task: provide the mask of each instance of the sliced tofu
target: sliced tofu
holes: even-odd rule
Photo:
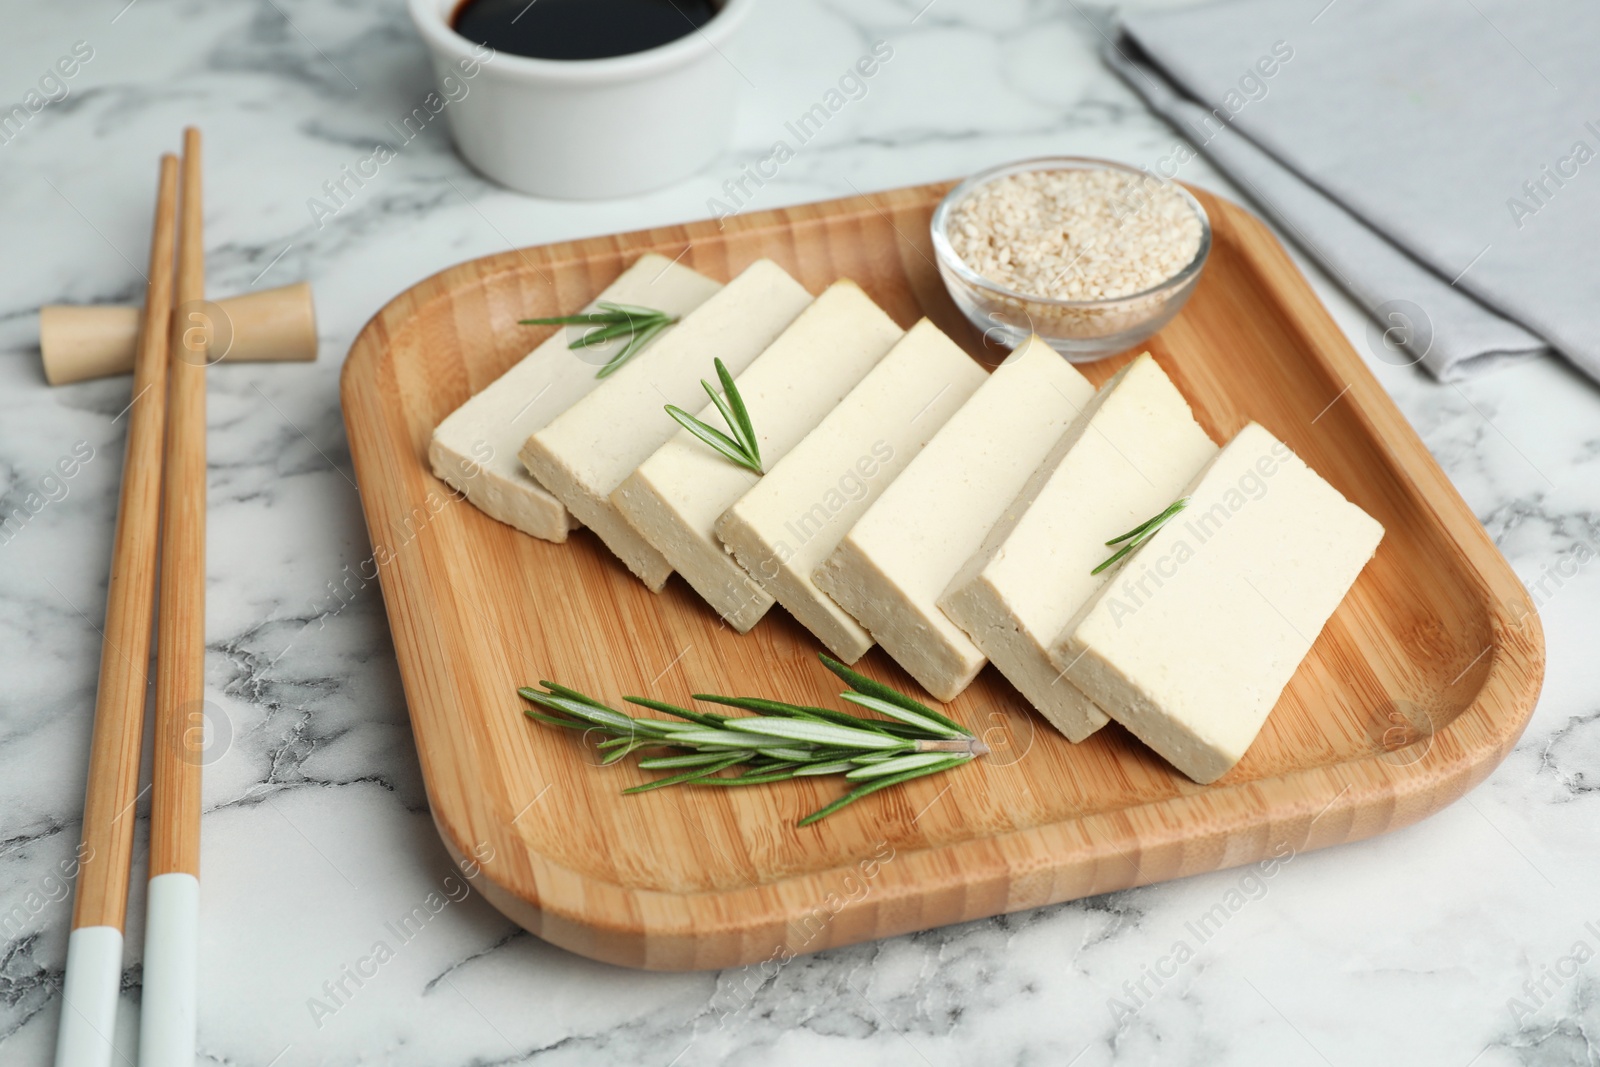
[[[737,632],[748,632],[774,603],[772,596],[744,571],[713,534],[716,520],[757,482],[758,476],[726,459],[684,430],[677,431],[612,493],[612,503],[629,523]],[[759,440],[763,468],[769,470],[805,437],[883,357],[904,332],[854,283],[845,279],[826,289],[735,381]],[[721,416],[707,403],[697,417],[720,428]]]
[[[1261,426],[1252,423],[1221,451],[1189,490],[1190,505],[1134,553],[1122,571],[1076,614],[1052,646],[1051,661],[1113,717],[1182,772],[1202,784],[1217,780],[1241,759],[1298,666],[1376,548],[1383,533],[1381,525],[1341,495]]]
[[[877,499],[812,576],[816,585],[849,613],[937,700],[951,701],[971,682],[985,663],[985,653],[937,607],[936,600],[1094,394],[1093,385],[1044,342],[1035,336],[1015,351],[937,433]]]
[[[760,259],[686,316],[677,327],[644,350],[545,427],[529,435],[519,454],[529,473],[599,537],[652,591],[660,591],[671,573],[671,565],[618,514],[609,497],[618,485],[680,428],[662,409],[668,404],[698,410],[705,398],[699,379],[714,377],[713,360],[720,357],[733,375],[741,373],[812,301],[810,294],[774,262]]]
[[[565,506],[527,473],[516,454],[528,435],[540,429],[601,383],[595,374],[624,343],[624,338],[578,351],[567,348],[574,335],[564,329],[553,334],[508,371],[464,403],[435,428],[428,450],[432,472],[490,517],[537,537],[560,543],[577,523]],[[641,257],[582,310],[593,311],[600,300],[646,306],[678,316],[693,310],[722,287],[718,282],[651,252]]]
[[[1051,663],[1048,648],[1081,606],[1118,573],[1115,566],[1097,575],[1090,573],[1116,550],[1104,543],[1141,523],[1170,505],[1219,450],[1195,420],[1186,401],[1154,360],[1145,353],[1107,382],[1041,465],[940,597],[939,604],[1040,713],[1072,741],[1081,741],[1107,722],[1106,714]]]
[[[872,639],[853,618],[814,585],[811,575],[865,511],[987,377],[983,369],[931,323],[924,319],[913,327],[827,417],[719,519],[714,530],[742,567],[841,660],[852,664],[871,647]]]

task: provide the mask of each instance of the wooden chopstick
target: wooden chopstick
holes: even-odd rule
[[[202,224],[201,144],[198,129],[185,129],[177,254],[176,313],[172,322],[168,422],[163,479],[160,596],[157,619],[157,656],[149,883],[139,1061],[142,1067],[192,1067],[195,1053],[202,755],[205,723],[204,662],[206,510],[206,415],[205,374],[212,323],[206,321]]]
[[[155,599],[163,443],[167,408],[168,344],[173,283],[174,234],[179,161],[170,153],[161,157],[145,307],[137,349],[117,520],[115,528],[74,905],[56,1053],[57,1067],[110,1064],[122,967],[122,952],[148,677],[152,610]]]

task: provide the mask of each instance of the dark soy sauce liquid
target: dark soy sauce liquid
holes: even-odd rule
[[[670,43],[702,27],[717,13],[717,7],[709,0],[467,0],[458,7],[452,22],[455,31],[470,40],[514,55],[551,60],[585,60],[632,54]]]

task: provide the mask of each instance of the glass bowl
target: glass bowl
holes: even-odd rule
[[[1087,362],[1131,348],[1153,335],[1174,317],[1192,293],[1211,249],[1212,235],[1208,217],[1198,201],[1175,183],[1162,183],[1178,192],[1200,221],[1200,243],[1194,258],[1173,276],[1145,290],[1125,296],[1086,300],[1061,299],[1019,292],[975,272],[955,253],[947,230],[957,207],[979,187],[1013,174],[1032,171],[1106,169],[1160,182],[1145,171],[1112,161],[1087,157],[1043,157],[1011,163],[976,173],[949,191],[932,216],[931,231],[939,272],[953,300],[984,336],[1012,348],[1036,333],[1069,361]]]

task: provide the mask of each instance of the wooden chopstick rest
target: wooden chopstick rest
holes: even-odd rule
[[[213,341],[208,357],[212,362],[315,361],[318,345],[315,311],[310,283],[302,282],[216,301],[209,304]],[[40,308],[40,345],[45,376],[50,385],[60,385],[132,371],[141,313],[138,307],[50,305]]]

